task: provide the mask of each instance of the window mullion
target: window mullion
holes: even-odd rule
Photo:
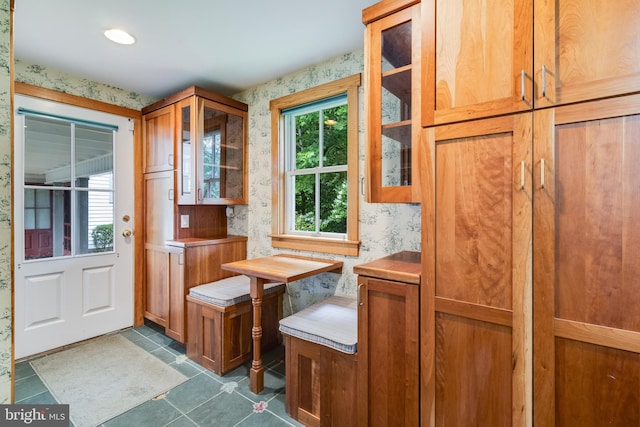
[[[320,195],[321,191],[320,182],[320,173],[324,166],[323,156],[324,126],[323,127],[324,119],[324,109],[320,109],[318,114],[319,120],[318,124],[319,128],[318,155],[318,172],[316,172],[315,179],[316,189],[315,196],[315,211],[316,225],[315,229],[316,233],[320,233],[321,228],[320,223],[321,219],[320,202],[321,198]]]
[[[77,194],[75,174],[76,174],[76,166],[75,162],[76,154],[75,155],[76,147],[76,138],[75,134],[76,126],[72,121],[70,133],[71,134],[70,149],[71,156],[70,163],[70,181],[69,188],[71,199],[71,210],[70,219],[71,225],[70,229],[71,237],[70,235],[71,247],[70,256],[72,257],[76,256],[79,244],[79,233],[77,232],[78,222],[78,217]]]
[[[320,232],[320,195],[320,174],[318,171],[315,175],[315,220],[316,218],[315,225],[315,232],[318,233]]]

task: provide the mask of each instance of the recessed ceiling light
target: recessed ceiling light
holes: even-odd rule
[[[117,43],[121,44],[128,45],[135,43],[135,38],[125,31],[120,29],[109,29],[104,32],[104,35],[109,39]]]

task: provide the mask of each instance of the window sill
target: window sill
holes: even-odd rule
[[[272,241],[272,246],[276,248],[292,249],[350,256],[358,256],[360,241],[354,241],[323,238],[291,235],[275,234],[270,234]]]

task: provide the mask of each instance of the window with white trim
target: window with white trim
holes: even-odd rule
[[[335,238],[343,238],[347,235],[348,184],[347,178],[348,116],[347,99],[346,94],[283,111],[285,162],[285,226],[288,233]]]

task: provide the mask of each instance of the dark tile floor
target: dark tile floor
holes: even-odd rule
[[[143,326],[119,332],[124,336],[188,377],[187,381],[172,389],[165,395],[146,402],[104,423],[104,427],[124,426],[151,427],[169,426],[173,427],[194,426],[208,427],[241,426],[299,426],[303,425],[288,417],[285,408],[284,348],[280,347],[264,355],[263,362],[265,368],[264,391],[257,396],[249,390],[249,363],[221,377],[186,358],[184,347],[162,333],[162,329],[149,322]],[[36,404],[56,404],[56,400],[31,367],[28,360],[16,363],[15,373],[15,403]]]

